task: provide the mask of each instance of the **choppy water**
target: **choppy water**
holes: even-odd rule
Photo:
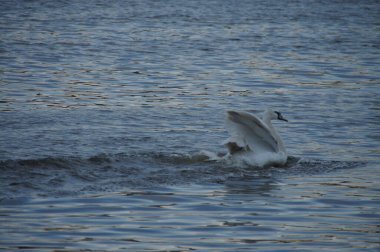
[[[7,251],[244,251],[248,250],[267,251],[378,251],[380,226],[380,172],[380,75],[380,5],[374,1],[97,1],[88,3],[65,1],[1,1],[0,9],[0,249]],[[228,135],[223,126],[226,109],[263,111],[268,106],[281,111],[290,123],[275,123],[291,157],[285,167],[264,169],[208,160],[203,151],[217,153],[225,151],[221,143]]]

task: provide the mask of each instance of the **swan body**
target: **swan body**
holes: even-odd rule
[[[229,152],[226,157],[235,161],[242,161],[251,165],[263,167],[265,166],[278,165],[284,165],[287,160],[287,153],[282,140],[273,126],[271,121],[275,119],[280,120],[287,121],[280,112],[274,111],[270,108],[264,111],[262,119],[246,112],[228,111],[225,126],[230,135],[230,136],[225,142]]]

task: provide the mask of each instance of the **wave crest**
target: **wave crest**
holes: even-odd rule
[[[0,161],[1,174],[0,181],[1,198],[8,197],[14,197],[26,194],[37,194],[41,196],[60,196],[92,193],[121,191],[133,188],[146,188],[171,185],[214,183],[228,185],[232,181],[246,181],[251,184],[263,179],[277,180],[286,175],[295,175],[299,176],[329,172],[340,169],[354,168],[364,163],[339,161],[308,160],[290,156],[286,165],[282,167],[272,167],[262,168],[226,161],[219,154],[208,152],[190,154],[138,153],[102,154],[87,158],[71,157],[51,157],[36,159]]]

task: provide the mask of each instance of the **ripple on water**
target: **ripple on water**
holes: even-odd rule
[[[1,46],[0,51],[0,223],[0,248],[7,251],[29,250],[34,251],[195,251],[239,251],[248,250],[271,251],[319,250],[336,251],[378,251],[379,167],[379,56],[378,21],[379,5],[376,1],[340,2],[258,1],[239,1],[237,5],[229,1],[145,1],[79,2],[72,3],[65,1],[2,1],[0,11]],[[193,154],[203,150],[222,153],[224,147],[220,144],[227,135],[223,125],[226,110],[262,111],[268,106],[279,109],[289,120],[289,124],[276,124],[290,155],[294,156],[285,167],[264,169],[207,161],[204,156]]]

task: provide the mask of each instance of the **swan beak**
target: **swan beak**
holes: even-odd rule
[[[280,120],[288,122],[288,120],[281,115],[278,117],[278,120]]]

